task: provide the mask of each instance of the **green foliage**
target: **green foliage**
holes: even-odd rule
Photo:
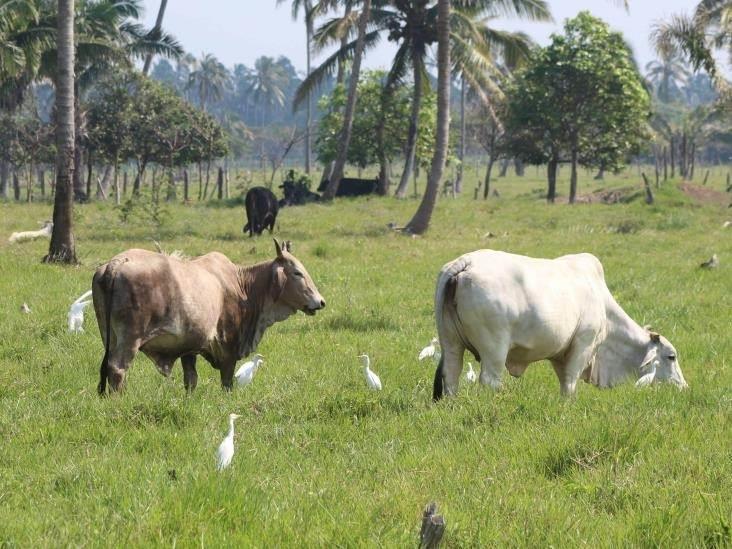
[[[354,116],[352,136],[347,158],[348,163],[364,168],[379,162],[382,152],[389,161],[403,153],[406,143],[406,129],[409,125],[411,92],[407,85],[396,85],[389,93],[385,93],[384,82],[386,75],[383,71],[367,71],[361,77],[358,88],[358,100]],[[335,160],[340,132],[342,127],[343,110],[347,97],[347,91],[343,84],[335,87],[331,95],[322,97],[319,104],[321,110],[331,109],[320,120],[315,148],[320,162],[327,163]],[[425,164],[430,160],[435,140],[436,99],[433,93],[429,92],[423,97],[419,118],[420,132],[418,136],[416,157],[420,163]],[[383,125],[383,138],[379,143],[379,125]]]
[[[582,165],[615,169],[623,163],[629,153],[636,152],[647,137],[647,122],[649,115],[649,98],[633,61],[631,52],[620,33],[610,31],[607,24],[583,11],[576,17],[566,22],[564,35],[552,35],[552,42],[548,47],[537,49],[525,70],[519,74],[509,93],[508,117],[506,123],[511,148],[518,156],[531,163],[542,163],[553,157],[566,162],[574,149]]]
[[[439,202],[428,233],[415,240],[386,229],[386,224],[413,214],[414,202],[375,197],[283,209],[275,237],[289,239],[329,304],[313,318],[299,314],[268,329],[259,350],[268,360],[249,387],[222,392],[218,372],[199,358],[199,386],[192,396],[185,395],[179,363],[165,380],[146,357],[137,355],[125,394],[100,400],[95,389],[103,348],[92,308],[87,308],[84,334],[66,333],[68,305],[88,288],[96,266],[131,246],[153,249],[150,226],[118,222],[110,203],[81,205],[75,231],[82,264],[73,269],[38,264],[46,242],[0,247],[0,327],[0,438],[0,543],[12,547],[82,546],[183,547],[199,546],[416,547],[423,506],[434,499],[447,520],[444,547],[724,547],[730,544],[732,473],[730,454],[732,363],[730,269],[732,241],[720,226],[728,217],[726,204],[693,206],[670,184],[656,191],[656,204],[547,206],[529,194],[541,181],[532,168],[523,178],[501,179],[499,201],[473,201],[470,194]],[[504,375],[505,388],[497,393],[461,382],[459,396],[434,406],[430,401],[434,366],[417,362],[416,355],[435,333],[433,302],[436,275],[441,266],[464,252],[485,247],[545,257],[587,251],[601,258],[612,294],[632,317],[666,335],[677,348],[689,390],[660,386],[638,391],[630,384],[603,391],[582,383],[574,400],[561,399],[550,363],[534,364],[519,380]],[[270,236],[250,240],[241,236],[242,209],[175,204],[161,246],[193,256],[217,249],[243,265],[274,257]],[[28,221],[47,218],[49,205],[0,204],[0,236],[28,228]],[[236,427],[236,453],[230,470],[216,473],[214,451],[226,433],[230,412],[243,414]],[[385,387],[381,393],[367,392],[356,354],[368,352]],[[603,189],[639,185],[634,171],[607,177]],[[706,271],[697,266],[714,251],[722,258],[719,269]],[[723,192],[726,168],[715,170],[707,186]],[[656,228],[667,218],[687,219],[688,225],[667,231]],[[636,227],[626,235],[608,228],[621,221]],[[479,176],[467,168],[465,186],[472,187]],[[25,316],[17,309],[25,301],[33,312]],[[589,176],[580,183],[598,189]]]

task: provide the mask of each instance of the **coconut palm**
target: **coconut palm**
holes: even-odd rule
[[[255,103],[264,106],[264,111],[260,119],[260,124],[264,123],[265,115],[269,115],[272,107],[284,105],[285,95],[284,90],[288,82],[287,74],[281,65],[276,62],[274,58],[266,56],[262,56],[256,60],[254,69],[249,86],[249,91]]]
[[[194,67],[189,76],[188,86],[196,91],[199,99],[199,103],[201,110],[205,111],[209,100],[220,101],[230,78],[228,70],[224,66],[213,54],[204,54]]]
[[[311,71],[311,63],[312,41],[314,30],[314,24],[315,6],[312,0],[291,0],[292,6],[292,16],[295,21],[299,18],[300,12],[303,12],[306,29],[306,73],[309,75]],[[312,98],[308,94],[306,108],[306,126],[304,148],[305,146],[305,171],[309,174],[311,170],[311,135],[312,113]],[[288,0],[277,0],[278,5]]]
[[[58,72],[55,79],[56,91],[56,131],[57,151],[56,174],[56,191],[53,214],[54,225],[48,255],[44,258],[44,262],[76,263],[75,244],[72,230],[73,210],[72,174],[74,169],[75,123],[74,109],[75,105],[74,95],[75,91],[74,70],[74,0],[58,0],[57,63]]]
[[[156,19],[156,23],[151,32],[155,36],[159,36],[162,31],[162,23],[168,0],[161,0],[160,6],[158,12]],[[146,55],[142,71],[144,75],[147,75],[149,71],[153,57],[153,53],[151,51]]]
[[[426,189],[417,212],[406,226],[405,231],[414,234],[422,234],[427,230],[436,201],[439,186],[446,162],[449,136],[449,127],[450,87],[451,83],[450,72],[451,67],[450,54],[450,21],[450,0],[438,0],[437,27],[438,50],[437,52],[438,70],[437,97],[437,123],[436,142]]]
[[[340,134],[337,154],[330,180],[323,195],[324,199],[329,200],[335,197],[343,175],[351,137],[353,120],[357,98],[357,90],[361,63],[365,49],[366,31],[371,15],[371,0],[364,0],[358,20],[357,31],[357,38],[354,47],[353,59],[349,81],[349,87],[347,100],[344,112],[343,125]]]
[[[436,41],[437,4],[429,0],[379,0],[374,3],[369,30],[365,39],[366,50],[376,45],[383,33],[389,41],[397,42],[398,47],[387,78],[387,88],[403,80],[410,74],[414,82],[411,117],[405,156],[405,166],[396,196],[404,194],[414,166],[419,113],[422,97],[429,84],[425,65],[430,45]],[[496,57],[499,53],[514,59],[528,53],[529,41],[525,34],[496,31],[488,26],[491,17],[512,15],[531,20],[551,20],[549,10],[544,0],[467,0],[452,9],[450,43],[454,68],[465,77],[467,83],[477,88],[489,87]],[[295,101],[299,101],[333,71],[338,62],[351,56],[356,43],[352,41],[342,46],[311,73],[298,90]],[[355,19],[352,13],[326,21],[315,33],[315,43],[319,48],[338,43],[342,38],[353,34]]]
[[[653,85],[660,100],[664,102],[669,102],[673,96],[679,96],[681,93],[681,89],[691,75],[682,58],[678,55],[662,55],[660,59],[652,61],[646,64],[646,77]]]
[[[711,76],[716,77],[718,70],[714,55],[714,50],[724,50],[729,55],[728,60],[732,63],[732,0],[701,0],[696,7],[692,17],[677,15],[671,17],[669,21],[662,22],[655,26],[652,35],[652,39],[657,50],[664,55],[671,55],[680,52],[689,60],[695,71],[703,67]]]

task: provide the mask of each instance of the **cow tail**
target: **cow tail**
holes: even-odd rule
[[[105,352],[100,367],[100,380],[98,386],[98,392],[101,397],[106,393],[106,386],[109,370],[109,359],[111,335],[111,315],[112,301],[116,270],[119,263],[113,260],[107,266],[99,282],[99,285],[103,292],[105,308],[105,321],[106,327],[105,342]]]
[[[476,359],[481,360],[475,347],[466,339],[455,305],[455,295],[457,284],[457,276],[468,268],[470,264],[467,258],[461,257],[446,265],[439,274],[435,297],[435,313],[438,336],[443,349],[447,334],[446,330],[451,328],[459,338],[465,347],[475,355]],[[433,401],[437,401],[444,396],[444,352],[436,370],[433,388]]]

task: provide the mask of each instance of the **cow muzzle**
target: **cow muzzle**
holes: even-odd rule
[[[305,314],[309,316],[313,316],[319,310],[325,308],[326,304],[324,299],[320,298],[311,304],[304,307],[302,310]]]

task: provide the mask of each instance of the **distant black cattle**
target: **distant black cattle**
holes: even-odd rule
[[[321,197],[317,193],[311,192],[306,184],[302,182],[298,182],[290,180],[286,180],[279,188],[283,189],[284,198],[278,202],[281,207],[285,206],[302,205],[308,203],[308,202],[319,201]]]
[[[371,194],[377,190],[378,178],[370,179],[348,178],[342,178],[336,193],[336,197],[349,196],[357,196]],[[324,192],[330,180],[327,179],[322,181],[317,190],[320,192]]]
[[[245,199],[245,205],[247,217],[247,223],[242,230],[245,234],[248,230],[250,238],[255,234],[260,235],[265,228],[269,228],[270,233],[272,233],[278,213],[279,205],[276,197],[269,189],[262,187],[253,187],[247,193]]]

